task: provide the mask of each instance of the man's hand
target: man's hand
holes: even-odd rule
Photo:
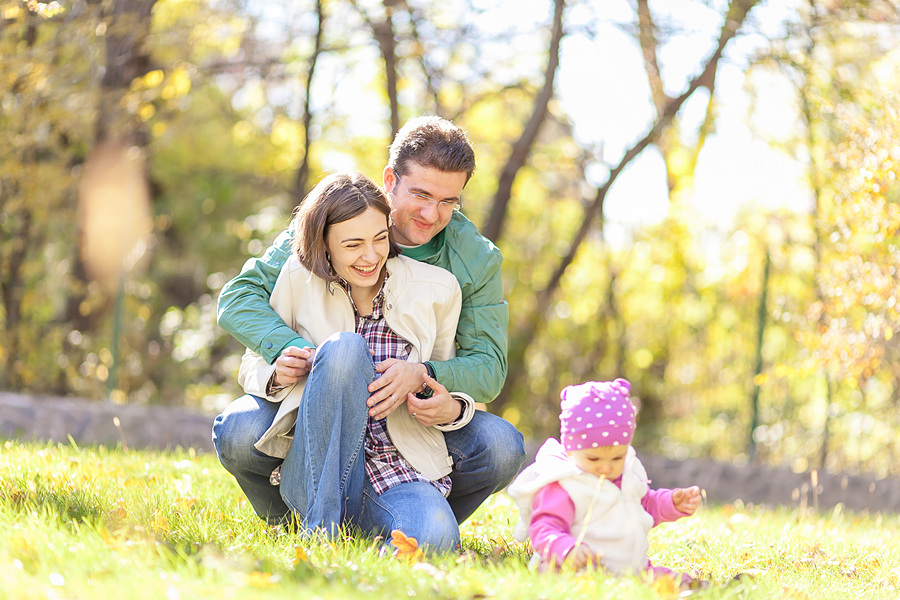
[[[692,486],[684,489],[678,488],[672,489],[672,498],[674,506],[678,511],[689,515],[693,515],[699,506],[701,501],[701,496],[699,486]]]
[[[370,409],[368,414],[375,419],[381,419],[386,417],[404,402],[410,394],[416,393],[422,390],[423,379],[427,371],[423,363],[413,363],[392,358],[381,362],[376,365],[376,372],[383,374],[369,385],[368,390],[371,394],[367,402]]]
[[[308,347],[302,348],[291,346],[282,351],[281,355],[277,358],[274,364],[275,368],[273,383],[277,386],[281,387],[291,385],[299,381],[308,374],[312,367],[316,349]]]
[[[451,396],[445,387],[429,376],[425,375],[424,380],[425,384],[434,391],[430,398],[421,399],[411,392],[407,397],[407,411],[420,423],[425,426],[442,425],[453,423],[459,416],[462,409],[462,403]]]

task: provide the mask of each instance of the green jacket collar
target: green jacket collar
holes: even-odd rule
[[[436,235],[427,243],[414,247],[402,247],[402,254],[415,260],[423,261],[439,253],[443,248],[446,236],[446,227]]]

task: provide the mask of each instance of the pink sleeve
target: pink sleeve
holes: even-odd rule
[[[529,533],[533,549],[546,561],[561,563],[575,545],[575,538],[570,532],[575,513],[574,503],[559,483],[551,483],[537,492],[533,501]]]
[[[677,510],[674,505],[672,498],[672,489],[661,488],[656,490],[650,489],[641,501],[642,506],[654,519],[654,527],[663,522],[671,522],[690,515]]]

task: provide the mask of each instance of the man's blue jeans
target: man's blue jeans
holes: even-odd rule
[[[449,550],[459,543],[458,526],[491,494],[504,488],[515,476],[525,459],[523,437],[509,422],[479,410],[471,422],[460,430],[443,433],[454,463],[451,495],[446,499],[429,484],[402,484],[378,496],[368,483],[364,468],[367,385],[375,378],[374,366],[365,341],[355,333],[340,333],[331,338],[317,348],[315,363],[307,382],[290,451],[283,461],[255,450],[254,445],[271,424],[279,405],[250,395],[237,399],[214,421],[213,439],[221,463],[236,479],[258,515],[273,524],[283,522],[293,511],[307,529],[321,528],[330,533],[336,525],[357,525],[365,531],[384,535],[397,528],[435,550]],[[282,482],[278,487],[269,484],[270,473],[282,463]]]

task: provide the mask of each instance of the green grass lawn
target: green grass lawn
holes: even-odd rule
[[[222,599],[281,598],[335,600],[363,596],[374,599],[419,598],[473,599],[676,598],[677,591],[633,577],[615,578],[596,572],[541,574],[527,570],[528,548],[511,539],[517,513],[506,494],[495,494],[462,528],[463,552],[414,562],[384,554],[379,541],[306,542],[291,534],[274,535],[254,516],[236,484],[212,456],[183,452],[166,453],[7,442],[0,446],[0,599]],[[859,515],[833,510],[826,514],[730,505],[702,507],[694,517],[658,527],[651,534],[652,561],[711,580],[713,586],[694,595],[698,598],[847,599],[900,598],[900,519],[895,515]],[[731,581],[739,573],[752,574],[752,580]]]

